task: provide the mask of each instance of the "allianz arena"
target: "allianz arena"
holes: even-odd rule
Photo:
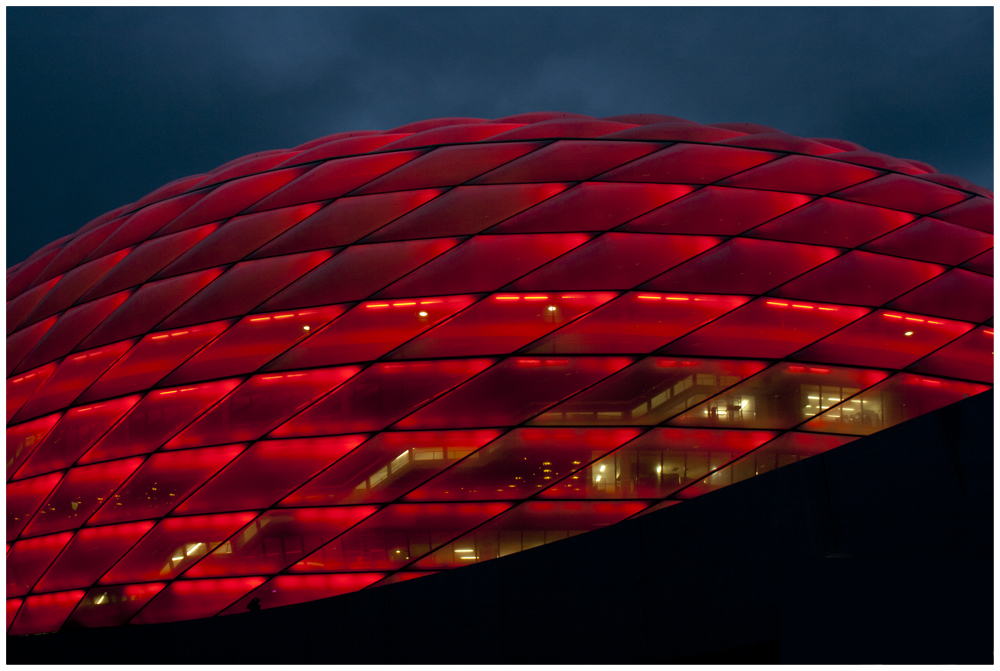
[[[499,119],[439,118],[387,130],[333,134],[291,149],[261,152],[172,183],[90,222],[7,270],[7,627],[11,635],[201,618],[245,612],[254,598],[266,609],[347,593],[502,557],[678,503],[852,441],[993,388],[993,196],[989,191],[917,161],[892,158],[843,140],[800,138],[754,124],[705,125],[648,113],[600,119],[571,114],[533,113]]]

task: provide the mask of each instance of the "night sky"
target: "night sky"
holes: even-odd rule
[[[205,171],[250,152],[289,147],[338,131],[390,128],[421,119],[445,116],[497,117],[530,111],[555,110],[599,116],[650,112],[677,116],[704,123],[754,122],[803,136],[841,138],[858,142],[871,150],[919,160],[992,189],[993,8],[597,8],[152,8],[7,8],[7,265],[19,262],[48,241],[72,232],[101,213],[135,200],[170,180]]]

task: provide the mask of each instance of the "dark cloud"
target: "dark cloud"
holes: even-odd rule
[[[71,232],[98,214],[136,199],[165,182],[199,172],[256,150],[286,147],[341,130],[383,129],[434,116],[496,117],[525,111],[560,110],[600,116],[653,111],[703,122],[750,121],[801,135],[850,139],[876,151],[919,160],[992,188],[992,7],[973,8],[249,8],[7,8],[8,264],[16,263],[48,241]]]

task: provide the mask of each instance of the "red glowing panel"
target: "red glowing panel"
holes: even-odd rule
[[[866,250],[932,262],[957,265],[993,246],[993,235],[928,217],[924,217],[908,225],[902,227],[865,245]]]
[[[88,232],[81,232],[74,238],[68,241],[45,269],[34,282],[36,285],[47,281],[54,277],[58,276],[75,267],[81,262],[112,233],[123,224],[124,220],[120,219],[100,226]]]
[[[641,283],[719,244],[722,238],[702,236],[653,235],[609,232],[551,262],[510,285],[510,289],[523,291],[542,290],[632,289]]]
[[[982,197],[974,197],[935,213],[935,217],[945,221],[993,234],[994,210],[992,197],[988,198]]]
[[[68,627],[90,628],[123,625],[152,598],[164,588],[166,584],[161,582],[119,586],[97,587],[90,589],[75,610],[67,622]]]
[[[587,182],[579,185],[490,229],[489,233],[521,233],[608,230],[683,196],[691,192],[694,187],[675,185]]]
[[[274,430],[271,435],[277,437],[303,436],[372,431],[380,430],[414,410],[421,405],[451,389],[495,363],[493,359],[463,359],[390,363],[376,363],[300,414]]]
[[[426,569],[455,568],[504,556],[613,524],[639,512],[648,506],[647,502],[528,501],[507,513],[479,527],[469,534],[447,545],[414,564],[415,568]]]
[[[241,379],[231,379],[196,385],[150,391],[132,411],[79,460],[81,464],[152,452],[194,419],[239,385]]]
[[[741,431],[706,429],[656,428],[601,459],[583,461],[584,467],[574,466],[571,474],[541,494],[542,498],[571,499],[640,499],[663,498],[774,438],[778,433],[766,431]]]
[[[348,248],[286,288],[262,306],[261,310],[280,310],[361,300],[365,299],[409,272],[447,251],[461,242],[461,238],[442,238],[429,240],[418,240],[354,246]]]
[[[887,307],[894,309],[926,313],[939,316],[976,322],[984,321],[993,315],[993,281],[991,277],[960,269],[952,269],[947,273],[919,287],[890,303]]]
[[[654,425],[682,412],[705,398],[734,385],[746,378],[761,371],[765,366],[764,362],[649,357],[623,370],[615,375],[531,420],[532,425]]]
[[[498,354],[511,352],[555,330],[615,298],[617,294],[610,292],[583,292],[571,294],[551,293],[516,294],[512,293],[494,294],[467,309],[460,314],[408,343],[394,353],[391,357],[405,359],[457,355]]]
[[[250,315],[242,319],[164,379],[162,384],[175,385],[195,381],[251,373],[294,345],[344,312],[347,306],[316,307],[276,313]]]
[[[318,572],[388,570],[397,569],[417,559],[479,524],[507,510],[511,504],[503,503],[474,503],[440,504],[398,504],[389,506],[309,556],[293,565],[292,572]]]
[[[6,563],[7,587],[7,596],[22,596],[26,594],[45,571],[56,556],[70,540],[73,534],[69,532],[19,541],[15,543],[7,556]]]
[[[733,238],[710,250],[643,284],[640,288],[645,290],[665,291],[760,294],[838,256],[839,250],[827,247],[742,238]]]
[[[145,241],[204,197],[209,192],[202,191],[186,194],[151,204],[133,214],[111,235],[95,250],[94,254],[104,254],[128,247],[136,244]]]
[[[19,609],[22,604],[23,600],[15,598],[6,600],[6,626],[8,630]]]
[[[993,384],[994,328],[981,326],[912,365],[910,369],[916,372],[968,379]]]
[[[41,415],[65,407],[74,401],[80,393],[94,382],[134,344],[135,340],[128,340],[104,347],[67,356],[55,371],[22,408],[15,420],[20,421],[27,418]]]
[[[160,328],[169,329],[246,314],[283,288],[332,256],[331,252],[312,252],[238,263],[160,324]],[[204,272],[218,273],[218,269]]]
[[[972,328],[971,324],[893,311],[879,310],[796,354],[795,358],[810,361],[820,361],[834,363],[902,368],[964,334]]]
[[[498,168],[474,180],[472,184],[511,184],[552,181],[572,182],[585,180],[661,149],[663,145],[645,142],[563,140],[551,144],[525,157]]]
[[[357,194],[370,194],[432,187],[455,186],[462,184],[505,163],[521,157],[541,147],[543,143],[514,143],[452,146],[439,148],[380,178],[358,190]],[[553,181],[552,178],[537,181]],[[533,180],[515,180],[520,182]],[[412,141],[407,137],[406,142]]]
[[[150,531],[100,580],[100,584],[109,584],[171,579],[176,577],[225,541],[234,533],[256,517],[257,513],[232,513],[217,515],[171,518],[163,519]]]
[[[392,501],[499,436],[500,431],[485,429],[467,431],[392,432],[379,434],[337,462],[317,477],[281,501],[280,505],[287,507],[310,505],[337,505],[367,503],[379,503]]]
[[[177,581],[169,584],[144,608],[129,621],[134,624],[149,624],[209,617],[214,615],[262,584],[267,579],[263,577],[245,577],[208,580]]]
[[[57,248],[42,254],[37,252],[24,262],[16,266],[12,269],[8,269],[6,287],[7,300],[11,301],[21,295],[29,286],[38,274],[44,268],[57,252]],[[15,325],[8,323],[8,331],[13,330]],[[21,315],[26,315],[30,308],[21,311]]]
[[[56,363],[51,363],[37,369],[26,372],[8,379],[6,385],[6,409],[7,415],[7,423],[48,379],[56,369]]]
[[[364,131],[356,133],[341,133],[328,136],[303,144],[295,149],[302,150],[287,161],[283,165],[295,164],[367,153],[378,149],[399,139],[407,138],[408,134],[384,133],[377,131]]]
[[[45,437],[61,417],[60,412],[13,427],[6,428],[6,443],[7,479],[11,477]]]
[[[26,319],[29,324],[67,309],[111,269],[129,254],[129,250],[122,250],[78,267],[66,273],[52,289],[48,291],[32,312]]]
[[[91,342],[91,338],[81,343],[92,330],[120,307],[129,296],[129,292],[125,291],[75,307],[62,314],[55,324],[43,337],[17,368],[16,372],[30,369],[66,355],[79,345],[86,349],[104,344],[100,342]],[[129,337],[128,334],[122,333],[108,341]]]
[[[250,211],[268,210],[303,203],[312,202],[340,197],[357,188],[423,154],[425,151],[413,150],[347,158],[322,164],[283,188],[277,190],[255,206]]]
[[[829,198],[822,198],[761,226],[747,233],[751,237],[814,244],[854,247],[869,241],[916,219],[914,214]]]
[[[827,451],[853,441],[854,437],[790,432],[782,435],[761,448],[743,457],[680,491],[676,496],[682,499],[692,498],[776,469],[781,467]]]
[[[152,329],[168,315],[194,295],[200,292],[222,274],[223,269],[215,268],[146,284],[141,287],[88,337],[79,345],[84,348],[97,347],[120,339],[144,334]]]
[[[531,496],[578,468],[579,464],[591,462],[639,435],[638,429],[621,429],[521,428],[508,433],[413,491],[404,498],[409,501],[446,500],[504,500]]]
[[[570,234],[482,236],[473,238],[430,262],[375,295],[379,298],[389,298],[438,295],[457,291],[476,292],[494,291],[558,256],[588,241],[589,235],[578,233]]]
[[[678,118],[661,115],[655,116],[662,116],[662,121],[617,132],[604,137],[611,138],[649,140],[668,140],[688,142],[699,142],[708,143],[744,135],[745,133],[715,126],[703,125]]]
[[[771,292],[775,296],[800,299],[874,306],[879,306],[946,271],[943,266],[855,250],[799,277]]]
[[[59,282],[60,278],[57,277],[20,295],[9,302],[6,307],[7,329],[8,334],[12,333],[16,328],[20,326],[27,316],[52,288]]]
[[[365,238],[365,242],[379,242],[420,238],[475,234],[565,190],[568,185],[559,183],[540,184],[477,186],[459,186],[417,210],[400,218],[389,225]]]
[[[888,428],[972,396],[990,390],[989,386],[953,380],[946,380],[910,374],[900,373],[845,402],[832,408],[804,425],[803,430],[854,435],[867,435]]]
[[[817,195],[823,195],[878,177],[884,173],[866,167],[799,155],[790,155],[729,178],[719,183],[723,186],[796,192]]]
[[[141,465],[142,459],[137,457],[128,459],[74,468],[69,470],[55,490],[40,508],[23,533],[22,536],[33,536],[80,527],[115,490],[128,477]]]
[[[126,258],[109,271],[93,288],[84,295],[83,300],[88,300],[142,284],[148,280],[165,266],[217,229],[218,225],[210,224],[148,241],[133,249]]]
[[[736,235],[806,204],[812,199],[808,195],[708,186],[691,195],[625,224],[620,230],[659,233]]]
[[[17,474],[18,479],[71,466],[83,454],[113,425],[139,401],[139,396],[131,396],[74,408],[67,411],[55,428],[48,434]]]
[[[20,533],[41,504],[48,496],[62,478],[62,473],[52,473],[35,478],[7,484],[6,489],[6,538],[8,542],[14,540]]]
[[[225,446],[154,454],[107,501],[88,522],[88,525],[103,524],[161,517],[171,511],[193,491],[199,487],[240,454],[246,446],[240,445]]]
[[[158,332],[147,335],[121,358],[99,379],[80,396],[79,402],[87,402],[146,389],[160,381],[164,376],[229,327],[229,320],[168,331]]]
[[[754,429],[788,429],[797,425],[886,378],[889,373],[878,370],[841,368],[832,366],[779,363],[735,386],[707,400],[669,421],[669,425]]]
[[[210,577],[259,573],[275,573],[302,559],[317,548],[378,511],[376,506],[353,506],[347,507],[272,510],[265,513],[235,534],[232,538],[186,572],[185,577]]]
[[[437,188],[367,196],[340,198],[264,246],[252,256],[256,257],[301,252],[350,244],[440,195],[442,191]]]
[[[362,434],[311,439],[263,441],[255,444],[176,509],[177,514],[220,512],[268,507],[361,444],[368,437]],[[186,450],[172,454],[184,456],[190,453]]]
[[[645,292],[630,292],[579,320],[563,328],[530,347],[529,352],[540,354],[585,353],[618,353],[649,352],[746,303],[749,298],[741,296],[711,296],[684,294],[661,294]]]
[[[256,173],[264,172],[280,164],[287,159],[295,156],[299,152],[293,151],[272,150],[251,154],[229,162],[213,170],[201,181],[197,183],[192,187],[196,189]]]
[[[9,377],[17,366],[42,337],[57,321],[57,317],[52,317],[20,330],[7,338],[6,357],[6,373]],[[20,406],[12,408],[10,392],[8,390],[7,405],[8,420]],[[38,379],[37,384],[42,382]]]
[[[27,597],[24,602],[8,632],[9,635],[22,635],[52,632],[57,631],[85,594],[81,589],[72,591]]]
[[[134,523],[83,529],[76,534],[35,587],[36,591],[45,592],[90,587],[126,552],[153,527],[154,522],[148,521]]]
[[[994,252],[992,248],[991,249],[963,264],[962,267],[963,268],[993,277],[994,261]]]
[[[838,192],[836,196],[845,200],[860,202],[872,205],[926,214],[955,204],[965,199],[967,195],[960,191],[904,175],[890,174]]]
[[[378,357],[470,305],[476,300],[474,296],[441,296],[436,298],[372,301],[359,304],[342,317],[281,356],[268,367],[275,370],[371,360]]]
[[[464,428],[482,426],[507,426],[520,423],[570,395],[605,378],[631,363],[632,359],[625,357],[604,357],[570,358],[542,357],[538,358],[516,357],[504,361],[395,424],[399,429]]]
[[[325,394],[359,372],[361,367],[344,365],[344,367],[283,373],[273,373],[254,376],[168,443],[164,449],[176,449],[238,441],[256,440],[317,398]]]
[[[165,268],[157,275],[157,279],[187,273],[241,260],[248,254],[320,209],[321,204],[313,203],[236,217],[227,222]]]
[[[500,141],[528,139],[568,138],[585,138],[598,137],[622,130],[634,127],[634,125],[598,119],[586,118],[560,118],[538,122],[494,136],[493,140]]]
[[[779,154],[749,149],[705,145],[677,144],[597,177],[601,181],[677,183],[682,184],[709,184],[757,166],[779,157]]]
[[[496,123],[490,123],[478,120],[467,123],[456,123],[420,131],[387,145],[386,149],[395,150],[405,148],[468,142],[479,142],[499,133],[520,127],[524,124]]]
[[[243,212],[251,205],[307,172],[310,167],[301,167],[270,172],[238,179],[222,185],[216,188],[158,232],[159,235],[165,235],[208,223],[230,218]],[[321,200],[317,198],[298,201]]]
[[[663,354],[736,356],[774,358],[786,356],[866,315],[870,311],[865,308],[814,303],[789,299],[759,298],[663,348]]]
[[[247,604],[254,598],[259,599],[261,608],[265,609],[296,604],[317,599],[327,598],[363,589],[383,578],[385,573],[349,573],[347,574],[313,575],[284,575],[276,576],[223,611],[221,615],[237,614],[247,612]]]

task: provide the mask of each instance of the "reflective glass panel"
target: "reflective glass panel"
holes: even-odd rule
[[[648,507],[648,502],[528,501],[507,513],[478,528],[473,532],[453,542],[414,564],[416,568],[426,569],[455,568],[493,559],[543,545],[615,523]]]
[[[243,445],[227,446],[153,454],[133,476],[118,489],[115,493],[89,521],[88,525],[161,517],[173,509],[191,493],[243,451]]]
[[[720,391],[762,370],[765,366],[764,362],[649,357],[633,365],[532,420],[532,425],[652,425],[657,424],[697,404]]]
[[[56,556],[70,540],[73,534],[69,532],[25,540],[16,542],[8,553],[6,559],[7,596],[24,596],[42,575]]]
[[[280,502],[280,506],[331,505],[390,502],[399,497],[457,461],[465,457],[500,435],[499,431],[486,429],[464,431],[391,432],[378,434]]]
[[[196,385],[151,391],[108,433],[89,451],[80,460],[80,464],[150,452],[163,445],[165,441],[224,396],[233,390],[240,383],[241,379],[230,379]]]
[[[713,397],[670,421],[670,425],[732,428],[787,429],[797,425],[886,378],[888,374],[884,371],[842,368],[826,366],[779,363],[730,389]]]
[[[963,378],[993,384],[994,329],[990,327],[981,326],[935,352],[910,367],[914,371],[934,375]]]
[[[305,411],[272,431],[271,436],[281,437],[338,434],[379,430],[409,413],[425,402],[451,389],[494,363],[493,359],[463,359],[390,363],[376,363]]]
[[[11,635],[22,635],[53,632],[58,630],[85,594],[81,589],[74,591],[31,596],[25,600],[8,632]]]
[[[405,300],[370,301],[359,304],[343,316],[278,358],[269,368],[274,370],[371,360],[378,357],[471,304],[477,299],[473,296],[440,296],[442,297]]]
[[[638,429],[581,429],[519,428],[491,443],[407,495],[406,500],[419,501],[496,500],[525,498],[552,484],[584,463],[589,463],[640,434]]]
[[[542,358],[513,357],[504,361],[395,424],[400,429],[461,428],[485,426],[506,426],[518,424],[578,391],[599,381],[630,364],[632,360],[626,357]]]
[[[174,578],[210,552],[255,517],[257,513],[231,513],[218,515],[171,518],[162,520],[100,580],[100,584],[109,584],[170,579]]]
[[[343,574],[313,575],[281,575],[273,578],[245,596],[220,614],[225,615],[243,613],[247,612],[247,605],[252,599],[257,598],[262,609],[278,607],[331,597],[363,589],[383,578],[384,573],[347,573]]]
[[[206,414],[197,420],[168,443],[165,449],[176,449],[231,442],[256,440],[314,400],[358,373],[361,369],[355,365],[335,368],[257,375],[248,380]]]
[[[41,592],[90,587],[127,551],[146,533],[154,526],[152,521],[83,529],[77,533],[38,583],[35,589]]]
[[[646,292],[630,292],[534,344],[528,347],[527,352],[541,354],[582,353],[616,353],[649,352],[746,303],[750,299],[742,296],[709,296],[685,294],[662,294]]]
[[[321,545],[378,511],[376,506],[352,506],[348,507],[285,509],[267,511],[220,546],[211,554],[187,571],[186,577],[207,577],[261,573],[275,573],[300,560]]]
[[[424,504],[397,504],[389,506],[293,566],[292,572],[317,572],[391,570],[400,568],[486,520],[507,510],[511,504],[496,503]]]
[[[86,628],[115,626],[124,624],[153,597],[165,587],[165,583],[146,583],[144,584],[101,587],[91,588],[66,623],[67,628]]]
[[[358,446],[367,436],[351,435],[312,439],[262,441],[255,444],[179,507],[176,512],[182,514],[230,511],[269,507],[279,499]],[[173,454],[184,455],[191,453],[186,450]]]
[[[57,472],[31,479],[6,484],[6,540],[11,541],[17,537],[41,504],[48,496],[62,478],[62,472]]]
[[[267,579],[263,577],[241,577],[220,579],[176,581],[167,585],[149,604],[129,621],[134,624],[148,624],[211,617],[262,584]]]
[[[505,293],[492,295],[472,306],[453,318],[404,345],[392,354],[392,358],[404,359],[429,357],[508,353],[537,339],[615,298],[618,294],[610,292],[546,293],[529,294]]]
[[[644,499],[663,498],[774,438],[776,432],[699,429],[655,428],[600,460],[575,469],[572,474],[541,494],[542,498],[577,499]]]

